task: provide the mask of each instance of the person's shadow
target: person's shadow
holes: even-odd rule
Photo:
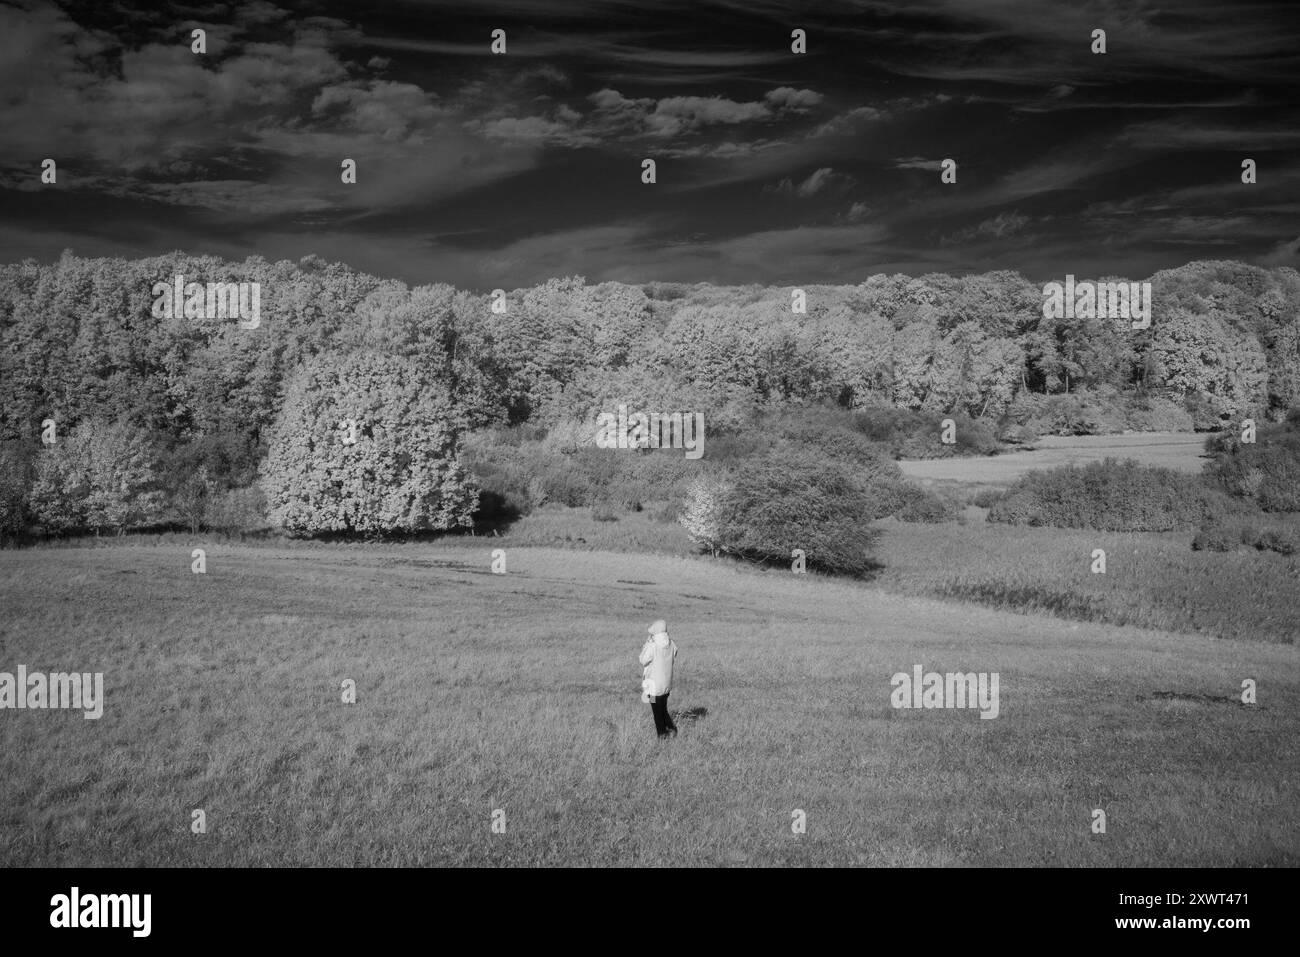
[[[708,714],[708,709],[705,707],[693,707],[678,711],[671,712],[671,716],[675,722],[680,721],[692,722],[700,719]]]

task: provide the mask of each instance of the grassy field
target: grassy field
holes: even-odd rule
[[[1133,459],[1144,465],[1164,467],[1188,473],[1200,473],[1206,460],[1203,456],[1206,436],[1192,433],[1138,433],[1123,435],[1078,436],[1044,436],[1035,443],[1035,449],[985,457],[968,457],[922,460],[903,460],[898,463],[907,477],[929,483],[970,483],[1006,487],[1031,470],[1048,469],[1071,464],[1081,465],[1106,458]]]
[[[0,669],[104,671],[108,702],[98,722],[64,711],[0,711],[0,865],[254,865],[449,864],[1298,865],[1299,675],[1294,646],[1087,624],[890,593],[884,589],[697,558],[507,546],[507,575],[489,574],[491,540],[435,546],[208,547],[208,575],[192,575],[188,543],[0,551]],[[1000,717],[982,721],[975,711],[891,709],[889,676],[913,668],[1000,673]],[[649,620],[663,616],[682,650],[672,709],[707,709],[670,743],[655,740],[635,658]],[[1238,703],[1243,678],[1259,680],[1259,704]],[[356,680],[358,703],[340,703],[340,682]],[[206,811],[208,833],[191,834],[191,810]],[[1106,810],[1107,833],[1090,833],[1093,808]],[[807,812],[807,833],[791,833],[793,810]],[[491,833],[493,810],[504,811],[505,833]]]
[[[1118,533],[981,523],[977,515],[975,522],[923,525],[883,522],[885,533],[876,554],[883,567],[874,581],[880,588],[912,594],[968,601],[1003,609],[1047,613],[1070,620],[1138,626],[1227,638],[1292,644],[1300,634],[1300,557],[1246,549],[1231,553],[1191,551],[1192,533]],[[1105,551],[1106,572],[1092,572],[1094,549]]]
[[[970,602],[1013,611],[1041,612],[1076,621],[1140,626],[1224,638],[1293,644],[1300,632],[1300,557],[1242,548],[1230,553],[1191,550],[1192,533],[1112,533],[986,523],[987,508],[967,507],[962,520],[929,525],[887,520],[879,523],[884,532],[874,555],[880,566],[870,579],[875,586],[892,592]],[[651,520],[652,511],[623,514],[617,522],[595,522],[588,510],[549,506],[524,518],[499,539],[484,540],[490,547],[551,546],[573,549],[653,553],[689,557],[698,552],[679,525]],[[1106,552],[1106,573],[1092,573],[1092,552],[1099,548]],[[462,548],[464,539],[443,539],[438,546]]]

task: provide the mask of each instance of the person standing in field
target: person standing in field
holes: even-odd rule
[[[643,700],[650,703],[657,733],[660,739],[677,735],[677,729],[668,711],[667,700],[670,692],[674,661],[678,651],[676,644],[667,634],[666,622],[657,619],[648,629],[650,636],[645,643],[638,659],[643,666]]]

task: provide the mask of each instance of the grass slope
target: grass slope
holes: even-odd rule
[[[108,703],[99,722],[60,711],[0,711],[0,865],[260,865],[443,864],[1296,865],[1300,860],[1295,814],[1299,678],[1294,647],[1075,623],[886,593],[876,588],[695,558],[507,547],[508,574],[489,574],[491,541],[478,545],[285,548],[211,545],[206,576],[191,575],[188,545],[0,551],[0,669],[104,671]],[[974,711],[899,711],[889,707],[890,675],[921,663],[926,669],[1000,672],[1001,717],[982,721]],[[683,652],[671,706],[709,710],[674,741],[659,743],[638,692],[637,652],[650,619],[666,617]],[[1243,677],[1259,679],[1259,705],[1236,703]],[[342,679],[357,681],[358,704],[340,704]],[[190,834],[191,810],[206,810],[208,834]],[[1107,811],[1107,834],[1089,832],[1093,808]],[[807,834],[791,833],[793,809],[807,811]],[[492,810],[505,810],[506,834],[491,833]]]

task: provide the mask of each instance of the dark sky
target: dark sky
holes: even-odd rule
[[[1300,4],[1177,0],[1164,4],[1067,0],[916,0],[812,5],[751,0],[393,3],[47,4],[0,4],[0,261],[53,258],[65,247],[84,255],[150,256],[171,250],[295,260],[310,253],[409,281],[508,289],[564,274],[629,281],[857,283],[873,272],[1020,270],[1034,279],[1111,273],[1136,276],[1203,257],[1300,266]],[[58,161],[58,185],[40,184],[40,161]],[[358,161],[358,185],[340,183],[342,158]],[[490,55],[490,32],[507,31],[508,54]],[[957,160],[957,184],[940,183],[939,161]],[[192,28],[207,29],[207,55],[190,52]],[[1241,184],[1241,160],[1258,161],[1258,184]],[[792,54],[790,31],[807,30],[808,54]],[[656,159],[658,184],[641,183],[641,160]],[[1107,54],[1089,52],[1095,28],[1107,31]]]

